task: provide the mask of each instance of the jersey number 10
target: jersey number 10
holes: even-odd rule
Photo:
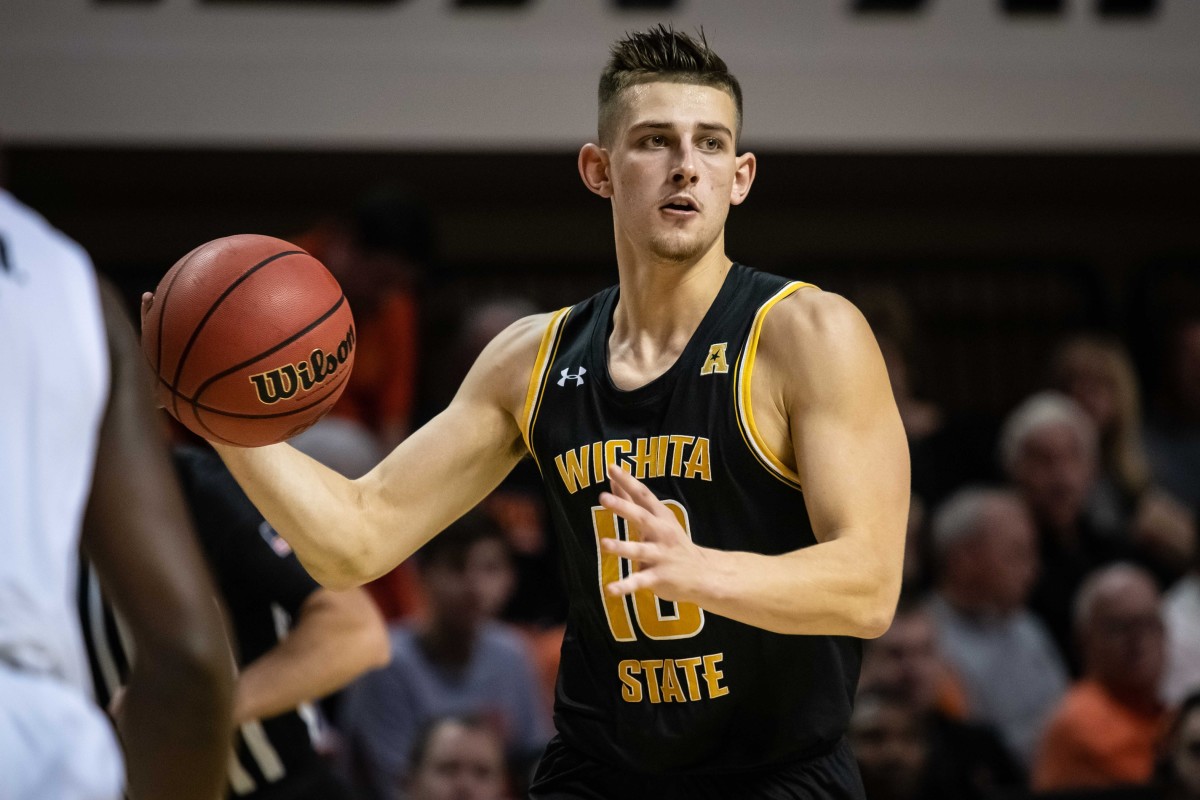
[[[607,537],[639,542],[640,538],[636,525],[620,518],[613,512],[601,506],[592,507],[592,518],[597,541],[599,568],[599,586],[605,612],[611,632],[617,641],[635,641],[636,637],[629,608],[628,596],[611,596],[605,589],[608,584],[622,577],[623,561],[631,572],[636,570],[636,566],[618,555],[604,551],[599,542]],[[704,610],[692,603],[663,601],[648,590],[642,589],[632,593],[633,609],[638,628],[649,638],[657,640],[689,638],[699,633],[704,624]],[[692,536],[686,509],[675,500],[664,500],[686,532]]]

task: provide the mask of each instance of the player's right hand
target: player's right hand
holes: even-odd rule
[[[146,317],[152,307],[154,299],[153,293],[149,292],[144,292],[141,297],[140,312],[140,321],[142,326],[144,327]]]

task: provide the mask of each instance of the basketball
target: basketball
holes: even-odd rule
[[[305,430],[330,410],[344,389],[354,361],[355,330],[350,308],[336,279],[319,261],[289,242],[267,236],[244,234],[213,240],[194,249],[175,264],[161,280],[143,322],[142,348],[157,377],[157,394],[161,405],[189,430],[211,441],[249,447],[278,443]]]

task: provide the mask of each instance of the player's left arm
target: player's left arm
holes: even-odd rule
[[[303,602],[293,627],[277,645],[246,666],[238,677],[233,711],[235,725],[255,719],[266,719],[291,710],[305,702],[318,699],[342,688],[364,673],[387,664],[390,657],[388,636],[384,620],[365,590],[360,588],[338,591],[317,587]]]
[[[603,541],[606,549],[639,562],[638,571],[608,587],[615,594],[645,588],[668,600],[691,602],[717,614],[780,633],[877,637],[889,627],[900,586],[910,487],[908,446],[879,349],[863,316],[844,298],[817,290],[803,290],[777,305],[765,319],[752,389],[756,422],[785,464],[791,461],[799,477],[818,544],[776,556],[713,550],[694,545],[674,520],[674,516],[646,487],[624,472],[610,470],[612,492],[601,495],[601,503],[639,525],[642,542]]]

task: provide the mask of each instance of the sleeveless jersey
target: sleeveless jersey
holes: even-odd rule
[[[858,676],[861,641],[847,637],[782,635],[723,618],[691,604],[666,602],[644,590],[620,599],[606,595],[602,586],[629,573],[630,562],[600,550],[600,538],[637,538],[637,532],[599,505],[598,494],[608,488],[604,463],[616,461],[640,479],[671,508],[697,545],[777,555],[815,544],[798,476],[765,447],[757,434],[751,412],[750,382],[762,320],[775,303],[805,286],[734,263],[712,305],[675,364],[661,376],[636,390],[622,391],[611,382],[607,367],[607,343],[619,290],[615,286],[555,315],[546,331],[532,375],[522,422],[527,443],[543,475],[552,519],[562,543],[563,567],[571,602],[556,691],[555,718],[565,741],[603,762],[642,772],[733,772],[787,763],[827,751],[844,735]]]
[[[0,189],[0,342],[5,343],[4,378],[0,383],[0,579],[0,662],[28,672],[52,676],[79,689],[86,689],[86,668],[80,632],[71,601],[81,523],[90,489],[98,436],[109,390],[109,358],[96,278],[89,258],[80,247]]]

